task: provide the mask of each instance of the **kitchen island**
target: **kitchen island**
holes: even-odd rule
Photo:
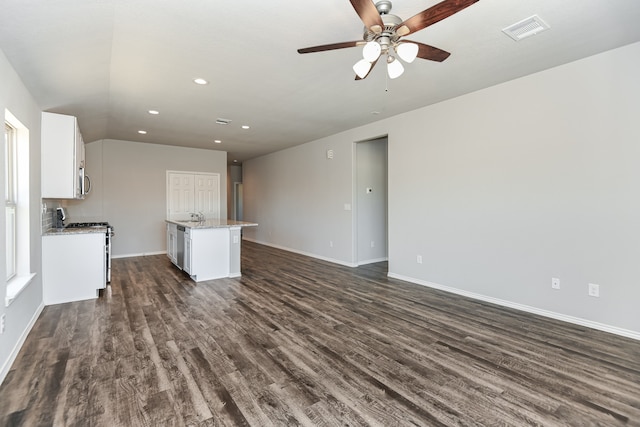
[[[202,221],[191,221],[167,220],[167,255],[173,263],[187,273],[196,282],[228,277],[241,277],[240,247],[241,235],[241,227],[257,226],[257,223],[222,219],[210,219]]]

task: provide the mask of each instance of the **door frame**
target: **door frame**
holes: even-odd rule
[[[366,265],[368,262],[361,262],[359,258],[360,256],[358,249],[359,235],[358,236],[359,222],[359,213],[361,208],[358,204],[358,166],[357,145],[365,143],[375,141],[385,138],[387,146],[386,155],[386,207],[385,205],[386,213],[385,229],[386,237],[386,260],[388,260],[389,254],[389,199],[389,134],[384,134],[377,136],[368,138],[352,142],[352,160],[353,158],[352,172],[352,261],[353,266]],[[381,258],[379,261],[383,261]]]

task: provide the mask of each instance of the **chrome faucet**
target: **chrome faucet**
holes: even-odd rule
[[[201,212],[193,213],[194,212],[190,213],[190,220],[193,221],[197,221],[201,222],[205,221],[205,217],[204,213]]]

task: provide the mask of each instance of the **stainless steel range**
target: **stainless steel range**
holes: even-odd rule
[[[106,277],[106,282],[109,283],[111,282],[111,239],[115,234],[114,227],[107,222],[86,222],[82,223],[72,223],[68,224],[65,228],[106,228],[105,257],[106,267],[105,265]]]

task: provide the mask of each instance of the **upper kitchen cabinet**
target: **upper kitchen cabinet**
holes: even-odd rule
[[[41,128],[42,132],[41,138],[42,152],[42,198],[59,199],[83,199],[90,189],[90,180],[85,174],[85,160],[84,143],[78,125],[76,117],[48,112],[43,112]]]

